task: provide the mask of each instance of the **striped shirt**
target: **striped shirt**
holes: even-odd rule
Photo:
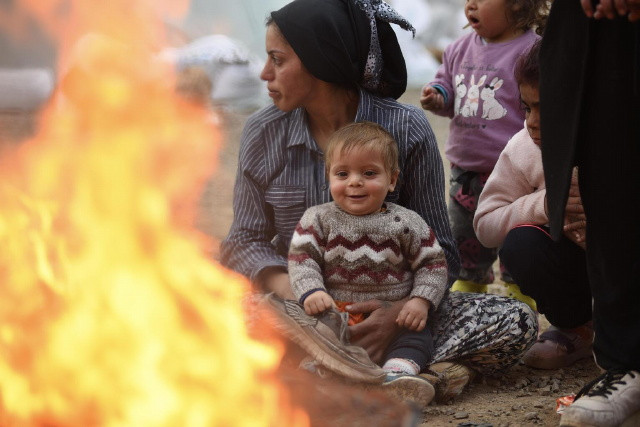
[[[308,207],[332,201],[326,176],[323,154],[310,134],[304,109],[299,108],[289,112],[282,112],[272,105],[261,110],[249,117],[243,131],[234,194],[234,218],[229,234],[221,245],[221,260],[222,264],[254,280],[262,270],[268,267],[280,267],[286,271],[288,249],[296,225]],[[445,252],[449,271],[449,284],[457,277],[460,265],[456,245],[451,233],[445,204],[443,167],[435,136],[423,112],[416,107],[402,104],[390,98],[380,98],[361,89],[356,121],[372,121],[385,127],[398,143],[400,174],[395,190],[387,195],[387,200],[417,212],[434,231],[439,242]]]

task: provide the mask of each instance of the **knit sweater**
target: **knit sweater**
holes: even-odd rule
[[[363,216],[351,215],[340,209],[333,201],[307,209],[296,228],[291,242],[288,261],[290,279],[295,296],[302,301],[315,290],[325,290],[337,301],[359,302],[374,299],[397,301],[410,295],[426,298],[436,309],[447,287],[447,267],[445,255],[432,230],[417,213],[390,202],[386,202],[386,210]]]
[[[498,247],[502,244],[508,232],[516,226],[524,224],[546,225],[548,220],[544,207],[546,192],[541,153],[540,148],[534,143],[525,127],[511,138],[501,154],[493,171],[488,179],[480,196],[473,223],[476,234],[479,240],[484,246],[489,248]]]

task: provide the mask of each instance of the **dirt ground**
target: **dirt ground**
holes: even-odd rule
[[[511,426],[551,426],[558,425],[560,416],[556,413],[556,399],[576,392],[587,382],[599,374],[599,370],[591,358],[579,362],[568,368],[548,371],[531,369],[522,364],[516,366],[499,378],[476,378],[463,395],[455,401],[445,405],[431,404],[423,413],[423,426]],[[221,153],[219,166],[206,189],[202,199],[200,220],[198,226],[215,239],[222,239],[227,233],[233,213],[231,206],[233,182],[237,163],[238,148],[242,126],[247,116],[245,113],[227,113],[222,113],[224,146]],[[449,119],[427,114],[436,135],[442,155],[448,132]],[[403,102],[418,105],[418,91],[410,91],[401,98]],[[496,293],[501,293],[501,284],[495,284],[489,288]],[[541,329],[548,325],[544,316],[540,316]],[[445,160],[445,174],[449,166]]]
[[[558,424],[559,416],[556,412],[556,398],[577,392],[583,385],[599,373],[598,369],[591,358],[580,362],[569,368],[551,371],[534,370],[522,365],[516,366],[499,378],[477,378],[457,400],[445,405],[430,404],[422,413],[422,426],[527,426],[534,425],[553,426]],[[227,234],[232,218],[232,193],[241,131],[249,112],[228,112],[220,111],[223,139],[217,168],[204,191],[199,208],[197,227],[213,238],[212,255],[216,257],[219,241]],[[0,113],[0,142],[14,143],[34,132],[33,120],[34,114]],[[436,134],[441,152],[448,133],[448,119],[427,114]],[[400,101],[417,105],[418,91],[409,91]],[[498,283],[490,287],[497,293],[502,289]],[[541,315],[541,325],[548,324]]]

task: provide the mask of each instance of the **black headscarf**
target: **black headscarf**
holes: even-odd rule
[[[406,91],[407,75],[405,62],[394,32],[389,23],[393,22],[408,30],[415,31],[408,22],[401,17],[387,4],[380,0],[295,0],[271,14],[274,22],[310,73],[321,80],[342,85],[358,85],[375,94],[396,99]]]

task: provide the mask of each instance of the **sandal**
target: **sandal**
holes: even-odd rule
[[[592,356],[593,333],[592,322],[589,322],[579,327],[571,329],[561,329],[552,325],[543,333],[539,337],[537,341],[526,353],[523,358],[523,363],[531,367],[541,369],[556,369],[569,366],[578,360]]]

